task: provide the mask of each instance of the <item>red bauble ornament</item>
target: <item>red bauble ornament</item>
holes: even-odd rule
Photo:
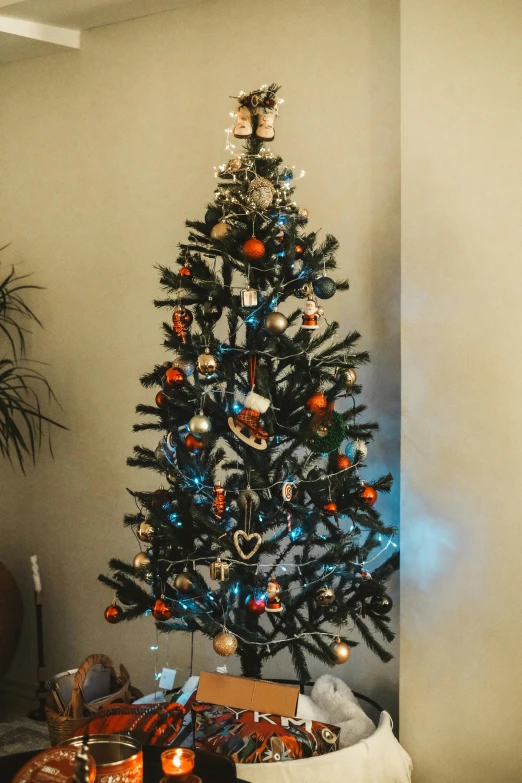
[[[307,410],[313,413],[321,413],[326,411],[327,405],[327,400],[325,396],[322,392],[316,392],[306,401],[305,406]]]
[[[376,502],[378,498],[378,493],[373,487],[364,485],[361,491],[361,497],[367,505],[373,506]]]
[[[159,391],[156,395],[155,400],[157,407],[161,407],[166,403],[168,399],[164,392],[163,391]]]
[[[262,258],[265,254],[265,246],[261,241],[254,237],[253,237],[244,243],[242,250],[244,255],[248,258],[254,260]]]
[[[200,440],[191,433],[189,433],[185,439],[185,445],[190,452],[197,453],[203,449],[203,444],[201,440]]]
[[[329,514],[333,514],[337,513],[337,504],[330,500],[323,507],[325,511]]]
[[[253,614],[258,616],[262,614],[266,611],[266,600],[252,596],[246,601],[246,607],[249,612]]]
[[[186,380],[186,375],[182,369],[175,367],[171,367],[166,371],[165,376],[165,380],[166,384],[170,387],[178,386]]]
[[[192,273],[191,270],[187,264],[186,264],[180,268],[179,273],[178,273],[180,277],[191,277]]]
[[[157,599],[152,609],[152,614],[155,619],[159,621],[165,621],[171,618],[172,614],[169,608],[163,599],[159,598],[161,599]]]
[[[337,469],[339,470],[343,470],[351,466],[352,462],[351,461],[348,457],[343,454],[339,454],[337,458],[337,463],[336,461]]]
[[[169,491],[163,488],[160,488],[153,492],[152,501],[151,505],[153,510],[159,510],[168,502],[169,498]]]
[[[121,607],[115,603],[113,603],[107,607],[104,613],[106,621],[112,624],[118,623],[121,618],[122,612]]]

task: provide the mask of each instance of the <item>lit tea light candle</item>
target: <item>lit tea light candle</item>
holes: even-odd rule
[[[162,783],[191,783],[196,779],[193,774],[195,759],[195,755],[192,750],[185,748],[175,748],[163,752],[161,756],[162,768],[165,775],[163,779]]]

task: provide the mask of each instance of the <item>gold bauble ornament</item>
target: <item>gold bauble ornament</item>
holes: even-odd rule
[[[190,591],[193,587],[193,583],[190,577],[186,571],[183,572],[177,575],[174,581],[174,586],[178,591],[182,593],[186,593]]]
[[[216,653],[222,656],[227,657],[235,653],[238,645],[237,639],[235,635],[226,630],[222,630],[213,640],[213,647]]]
[[[147,553],[143,552],[139,552],[133,559],[133,567],[136,569],[144,569],[150,567],[150,559]]]
[[[308,220],[309,212],[307,208],[302,207],[298,209],[297,215],[299,220],[304,222],[304,221]]]
[[[337,371],[337,376],[338,380],[342,381],[343,385],[347,388],[352,387],[355,383],[357,379],[356,371],[352,368],[348,368],[346,369],[342,369]]]
[[[209,375],[215,372],[218,368],[219,364],[216,358],[210,353],[210,349],[206,346],[204,353],[200,354],[197,359],[196,368],[200,374],[205,375]]]
[[[154,530],[153,526],[148,523],[144,521],[141,522],[137,531],[137,537],[141,542],[148,543],[152,541]]]
[[[272,203],[275,192],[274,187],[270,181],[265,178],[259,177],[257,176],[250,184],[247,192],[249,197],[257,209],[265,209]]]
[[[268,314],[265,320],[265,329],[274,335],[280,335],[284,333],[288,326],[288,321],[285,315],[278,311],[275,310]]]
[[[233,171],[238,171],[242,166],[242,161],[241,157],[234,157],[236,158],[232,158],[229,162],[229,168]]]
[[[317,592],[315,596],[315,600],[318,605],[323,606],[330,606],[335,600],[335,592],[331,587],[323,586]]]
[[[229,233],[231,229],[230,225],[225,221],[221,221],[211,228],[211,238],[216,240],[220,240],[225,238]]]
[[[350,647],[338,637],[334,641],[330,646],[330,648],[336,659],[335,663],[338,665],[345,663],[349,659],[350,655]]]

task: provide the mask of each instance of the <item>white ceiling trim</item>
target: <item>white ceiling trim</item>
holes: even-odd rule
[[[53,44],[72,49],[80,49],[80,43],[81,33],[79,30],[25,20],[0,15],[0,32],[16,35],[21,37]]]

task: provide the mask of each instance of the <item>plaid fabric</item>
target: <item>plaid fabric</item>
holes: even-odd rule
[[[234,424],[240,429],[247,428],[253,436],[264,440],[268,438],[268,432],[264,431],[259,425],[260,413],[248,408],[244,408],[234,418]]]
[[[237,763],[259,763],[274,762],[313,757],[339,750],[339,727],[304,719],[288,718],[245,710],[237,710],[224,706],[202,703],[195,701],[192,707],[195,747],[232,758]]]

